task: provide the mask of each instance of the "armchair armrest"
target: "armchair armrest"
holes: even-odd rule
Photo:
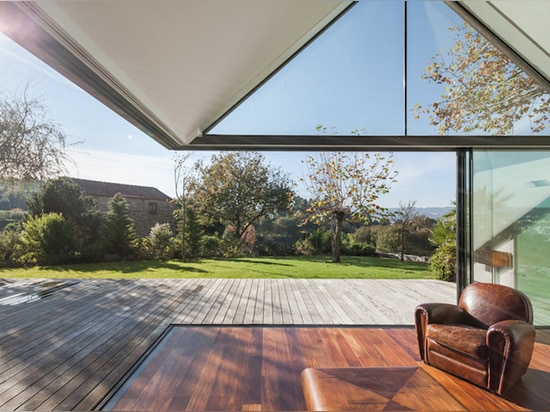
[[[489,385],[489,389],[500,394],[504,393],[527,371],[531,358],[534,346],[536,330],[532,324],[518,320],[507,320],[498,322],[490,326],[487,333],[486,343],[489,349],[489,362],[490,366]]]

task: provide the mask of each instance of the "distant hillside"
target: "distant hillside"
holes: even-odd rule
[[[417,211],[418,209],[419,215],[423,215],[433,219],[437,219],[453,209],[453,207],[449,206],[447,207],[432,207],[416,208]],[[389,210],[392,212],[396,212],[400,210],[399,208],[390,208]]]

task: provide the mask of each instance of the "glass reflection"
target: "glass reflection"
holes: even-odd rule
[[[529,296],[533,303],[535,314],[535,325],[550,325],[550,253],[550,178],[550,152],[517,151],[513,152],[485,151],[475,151],[474,155],[473,198],[473,223],[474,281],[504,284],[521,290]]]

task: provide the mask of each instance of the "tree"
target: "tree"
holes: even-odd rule
[[[193,196],[195,206],[200,214],[204,224],[209,225],[217,223],[222,223],[230,228],[236,239],[240,242],[251,226],[261,218],[287,209],[292,197],[292,185],[287,175],[280,170],[264,164],[264,158],[261,154],[252,152],[229,152],[212,156],[210,165],[204,165],[198,161],[196,165],[198,176],[190,186]]]
[[[440,134],[446,134],[452,131],[463,133],[478,131],[499,135],[505,135],[513,133],[515,123],[526,116],[534,133],[544,131],[549,125],[550,95],[507,57],[465,22],[462,26],[450,28],[456,34],[457,40],[451,49],[446,53],[442,51],[434,57],[421,78],[426,81],[445,86],[445,93],[441,95],[441,99],[425,106],[416,103],[413,110],[416,118],[422,115],[428,115],[432,125],[437,126]]]
[[[119,192],[109,202],[108,210],[104,215],[104,220],[102,228],[102,238],[104,249],[108,254],[117,256],[120,258],[125,258],[134,256],[137,250],[137,242],[138,238],[136,234],[133,220],[129,216],[129,208],[127,203]]]
[[[255,250],[259,255],[281,256],[291,255],[295,253],[295,245],[302,237],[301,228],[299,227],[300,219],[299,217],[288,214],[271,219],[262,219],[257,229],[257,241]]]
[[[86,220],[93,216],[97,217],[98,213],[96,204],[93,198],[82,191],[78,185],[70,178],[65,177],[47,181],[40,191],[34,192],[27,201],[30,215],[39,215],[52,212],[57,212],[62,214],[67,219],[72,221],[78,225],[83,226]]]
[[[431,256],[434,250],[434,246],[430,243],[429,238],[434,225],[436,221],[424,215],[419,215],[414,217],[406,224],[399,220],[390,225],[380,225],[372,227],[374,237],[376,238],[376,250],[381,252],[398,254],[403,261],[406,254],[420,256]]]
[[[68,158],[65,152],[66,137],[60,126],[48,117],[46,107],[37,99],[29,98],[29,87],[26,87],[21,95],[10,96],[6,94],[0,95],[0,180],[13,183],[20,181],[44,180],[58,175],[65,170],[64,165]]]
[[[375,219],[383,219],[387,213],[386,209],[377,204],[379,197],[390,190],[392,183],[396,182],[397,171],[393,169],[392,153],[387,157],[381,154],[332,152],[319,153],[316,157],[308,156],[305,161],[307,169],[307,175],[306,185],[312,196],[310,207],[311,219],[319,223],[327,220],[331,221],[332,234],[332,263],[340,262],[342,239],[342,227],[345,219],[367,223]]]
[[[396,213],[397,218],[396,223],[399,229],[400,249],[400,260],[403,261],[405,252],[406,245],[405,238],[410,227],[414,219],[419,213],[415,206],[416,204],[416,200],[412,201],[408,201],[407,203],[399,202],[400,208]]]
[[[182,260],[185,261],[188,254],[188,250],[186,238],[189,231],[187,225],[187,218],[191,213],[193,217],[193,211],[190,212],[187,210],[188,206],[187,192],[193,171],[193,168],[187,167],[187,161],[191,156],[191,152],[175,155],[174,160],[174,175],[175,193],[176,195],[175,200],[179,207],[178,209],[174,211],[174,215],[177,221],[181,222],[181,228],[180,232],[181,236],[181,242]]]
[[[69,178],[57,178],[59,179],[48,180],[40,191],[35,192],[28,198],[27,203],[30,215],[35,216],[51,213],[61,213],[66,220],[72,223],[73,230],[75,231],[75,235],[79,240],[82,260],[93,260],[99,257],[98,253],[100,237],[101,215],[97,208],[95,201],[91,196],[85,194],[75,182]]]
[[[184,261],[188,258],[194,258],[200,256],[202,252],[202,245],[205,234],[205,228],[200,223],[197,211],[193,203],[193,199],[184,200],[183,207],[178,208],[173,212],[177,222],[177,229],[180,235],[178,239],[181,243],[179,249],[182,254],[182,258]]]

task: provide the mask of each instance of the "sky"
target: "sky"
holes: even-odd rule
[[[368,134],[403,135],[404,118],[402,14],[393,10],[401,2],[386,2],[384,9],[365,1],[354,14],[349,14],[341,25],[336,25],[275,77],[221,124],[217,126],[217,133],[315,134],[315,125],[322,124],[335,133],[349,133],[353,130],[366,128]],[[40,98],[49,109],[53,120],[61,125],[69,140],[68,153],[73,162],[68,165],[69,176],[80,178],[155,187],[170,196],[175,196],[174,161],[175,152],[169,151],[0,33],[0,93],[21,93],[24,84],[30,84],[33,95]],[[448,207],[455,198],[455,154],[451,152],[395,152],[394,159],[399,175],[389,194],[379,200],[384,207],[398,207],[401,202],[416,201],[417,207]],[[410,64],[422,70],[442,44],[417,45],[416,38],[442,39],[436,32],[447,31],[450,10],[431,9],[419,2],[410,13],[417,13],[415,19],[422,22],[420,32],[415,33],[408,46]],[[299,195],[309,197],[299,182],[305,172],[302,161],[307,154],[299,152],[264,152],[266,162],[287,172],[296,183]],[[412,78],[407,80],[409,103],[434,93]],[[423,134],[427,125],[408,123],[409,134]],[[191,158],[209,160],[211,152],[194,152]],[[384,59],[372,57],[386,52]]]

